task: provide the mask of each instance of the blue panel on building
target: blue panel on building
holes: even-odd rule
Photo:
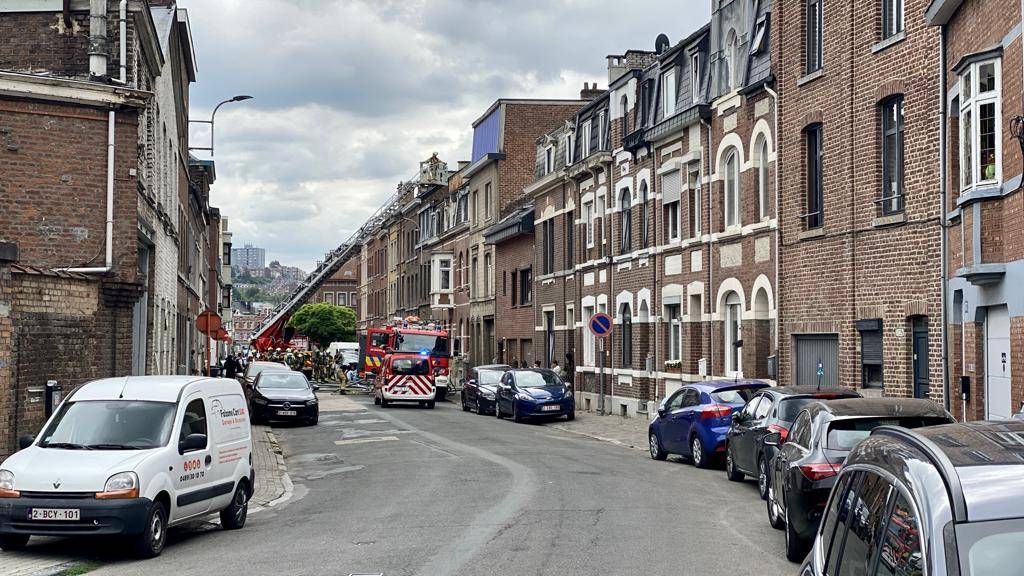
[[[477,124],[474,130],[472,156],[471,161],[475,162],[487,154],[500,152],[498,144],[499,140],[500,118],[501,107],[499,106],[488,116]]]

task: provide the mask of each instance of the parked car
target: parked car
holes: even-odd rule
[[[289,366],[282,362],[260,361],[251,361],[246,367],[245,371],[242,376],[242,383],[248,394],[257,376],[264,370],[290,370]]]
[[[495,414],[499,419],[506,415],[510,416],[516,423],[526,418],[543,417],[549,418],[565,416],[569,420],[575,420],[575,404],[571,388],[551,369],[537,369],[517,369],[506,372],[502,377],[497,388]]]
[[[701,468],[709,466],[714,457],[724,452],[726,437],[733,412],[740,409],[761,389],[768,388],[769,384],[755,380],[718,380],[686,385],[663,400],[649,426],[649,449],[651,457],[656,460],[665,460],[669,454],[677,454],[689,458],[694,465]]]
[[[159,555],[165,549],[167,528],[191,522],[218,512],[224,529],[238,529],[244,527],[255,478],[251,462],[252,445],[250,424],[242,389],[236,380],[180,376],[112,377],[89,382],[75,389],[60,404],[36,438],[24,437],[18,442],[21,449],[0,464],[0,548],[8,551],[24,548],[32,536],[104,536],[127,537],[135,554],[146,558]]]
[[[772,447],[765,446],[762,440],[765,434],[777,431],[784,439],[797,415],[807,403],[817,400],[861,397],[856,391],[846,388],[819,388],[812,386],[791,386],[764,389],[747,403],[742,410],[733,413],[730,427],[727,433],[726,458],[726,474],[730,481],[741,481],[748,475],[757,478],[760,498],[767,499],[769,481],[768,464],[773,453]]]
[[[809,403],[798,415],[784,444],[778,432],[766,434],[764,443],[779,448],[769,464],[771,478],[769,483],[767,506],[769,521],[773,527],[786,530],[786,556],[796,563],[805,557],[821,520],[821,514],[845,458],[857,443],[868,437],[872,429],[884,425],[900,426],[908,429],[952,423],[956,421],[950,413],[931,400],[900,398],[859,398]]]
[[[478,415],[494,411],[497,388],[504,373],[511,370],[511,366],[499,364],[474,367],[470,370],[461,390],[461,403],[463,411],[475,410]]]
[[[1024,432],[1024,422],[1009,420],[952,424],[912,430],[887,426],[878,427],[851,451],[837,479],[812,548],[801,569],[801,576],[832,575],[840,565],[844,574],[875,574],[949,576],[1015,576],[1021,573],[1021,551],[1024,546]]]
[[[265,370],[257,376],[253,387],[250,408],[252,422],[257,423],[272,421],[301,421],[313,426],[318,423],[319,405],[315,392],[319,389],[318,385],[310,383],[302,372],[287,370]]]

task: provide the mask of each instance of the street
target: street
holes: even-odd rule
[[[162,557],[143,562],[121,561],[112,546],[95,574],[180,575],[183,570],[220,575],[382,573],[388,576],[567,574],[700,574],[793,574],[797,568],[782,557],[783,533],[770,529],[753,483],[730,484],[720,469],[698,470],[674,458],[667,462],[653,462],[645,453],[564,432],[543,424],[520,424],[461,412],[456,404],[442,403],[433,411],[411,406],[380,409],[361,397],[356,410],[330,411],[327,401],[318,427],[276,427],[295,488],[293,499],[279,508],[257,512],[241,532],[175,530]]]

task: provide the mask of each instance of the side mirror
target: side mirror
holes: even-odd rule
[[[467,383],[471,386],[476,386],[477,384],[477,383],[476,379],[469,379]]]
[[[664,417],[667,412],[666,406],[662,405],[657,408],[657,412],[660,417]]]
[[[207,444],[207,436],[204,434],[189,434],[185,440],[179,442],[179,453],[184,454],[190,452],[204,449]]]
[[[31,435],[24,435],[19,438],[18,443],[18,449],[22,450],[32,445],[35,439],[35,437]]]
[[[732,412],[731,421],[733,424],[737,424],[741,422],[742,420],[742,414],[740,411]]]
[[[773,432],[765,435],[762,441],[765,446],[779,447],[782,444],[781,433],[777,432]]]
[[[312,384],[311,387],[313,391],[318,391],[320,388],[321,387],[317,384]]]

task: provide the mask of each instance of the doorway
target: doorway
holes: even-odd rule
[[[913,382],[914,398],[929,398],[929,356],[928,318],[924,316],[917,316],[912,318],[912,348]]]
[[[985,323],[985,374],[986,382],[985,409],[986,419],[996,419],[1009,418],[1013,413],[1011,394],[1010,320],[1007,306],[988,307]]]

